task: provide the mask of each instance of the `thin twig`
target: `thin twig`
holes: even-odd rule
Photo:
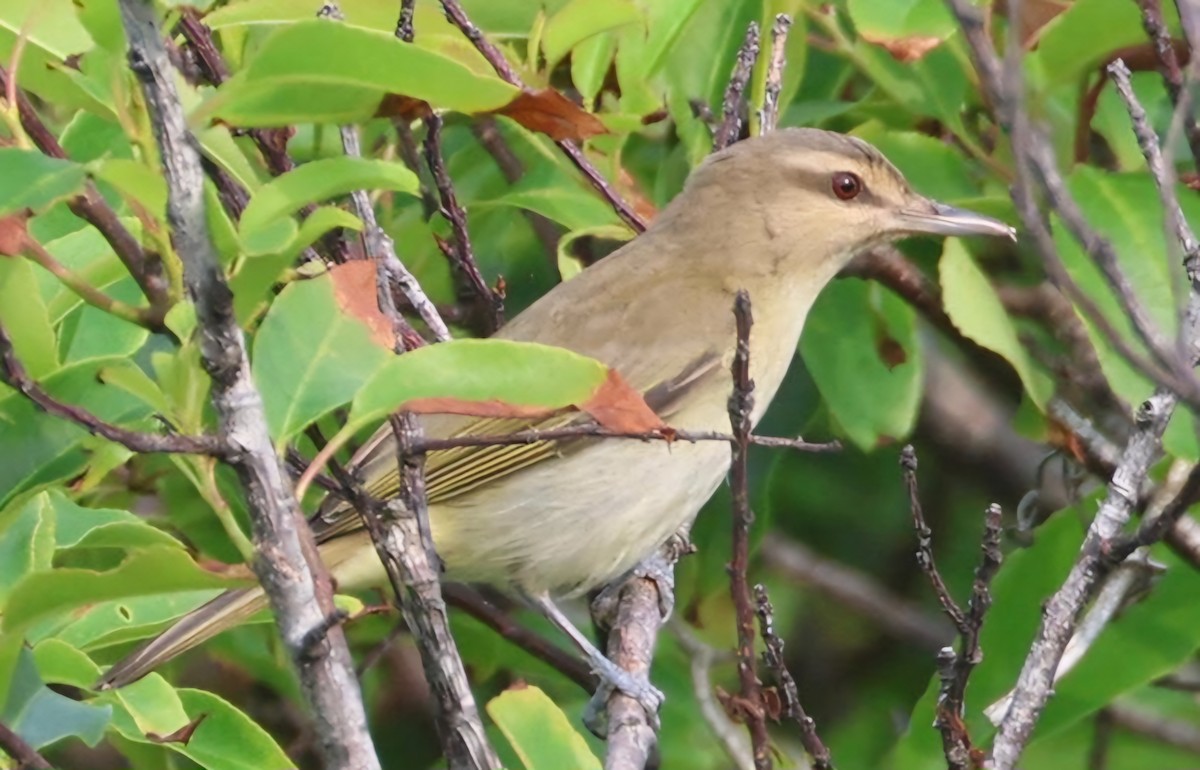
[[[17,733],[2,722],[0,722],[0,749],[12,759],[16,761],[18,770],[53,770],[52,765]]]
[[[521,624],[508,613],[498,607],[480,592],[467,585],[447,582],[442,588],[443,596],[448,604],[461,610],[490,628],[503,638],[511,642],[534,657],[549,665],[589,693],[594,692],[598,681],[585,661],[578,656],[570,653],[535,631]]]
[[[23,252],[25,256],[51,274],[86,304],[130,323],[144,327],[153,331],[161,328],[161,319],[155,319],[152,308],[138,308],[112,297],[89,283],[84,278],[61,263],[35,239],[25,234]]]
[[[351,194],[356,213],[363,222],[363,236],[368,258],[376,261],[379,310],[391,321],[398,345],[407,350],[425,343],[397,309],[391,290],[393,282],[397,285],[429,329],[437,341],[450,340],[450,333],[436,308],[426,295],[416,279],[398,258],[393,241],[378,223],[371,200],[365,190],[355,190]],[[362,157],[358,127],[344,124],[340,129],[345,155],[352,157]]]
[[[750,298],[746,290],[739,290],[735,299],[734,310],[736,320],[737,344],[732,364],[733,391],[727,407],[735,441],[731,443],[732,459],[729,481],[733,506],[732,554],[728,569],[737,627],[737,666],[740,689],[736,710],[746,724],[751,738],[752,754],[756,770],[769,770],[773,766],[761,683],[756,675],[755,638],[755,609],[748,578],[750,529],[754,518],[749,502],[748,479],[748,454],[754,396],[754,383],[750,377],[749,360],[750,349],[749,340],[752,322]]]
[[[424,119],[426,131],[424,146],[425,157],[439,195],[441,215],[450,223],[454,241],[446,251],[451,260],[451,267],[459,288],[459,301],[473,307],[480,322],[482,336],[490,336],[504,324],[504,311],[503,296],[488,286],[476,261],[467,225],[467,213],[459,202],[446,166],[441,147],[442,118],[435,114]]]
[[[17,357],[12,340],[4,326],[0,322],[0,380],[22,393],[32,402],[47,413],[79,425],[90,433],[122,445],[133,452],[201,454],[220,457],[229,455],[233,448],[218,436],[190,436],[178,434],[160,435],[127,430],[107,422],[82,407],[67,404],[53,397],[32,378]]]
[[[764,135],[776,129],[779,116],[779,100],[786,61],[786,48],[789,30],[792,24],[792,18],[786,14],[777,14],[771,29],[771,53],[766,78],[764,101],[759,118],[759,132]]]
[[[915,531],[918,537],[917,562],[931,584],[941,607],[959,632],[964,633],[967,628],[966,616],[949,591],[936,565],[932,549],[932,533],[925,520],[919,496],[917,477],[918,462],[915,450],[912,445],[907,445],[901,450],[900,463],[909,499],[909,505]]]
[[[638,234],[646,230],[647,222],[617,192],[585,156],[581,148],[570,140],[556,140],[556,143],[588,181],[610,205],[621,219]],[[525,88],[523,81],[509,64],[500,50],[486,39],[481,30],[473,24],[457,0],[441,0],[442,7],[448,20],[460,30],[484,57],[503,80],[520,88]]]
[[[1108,707],[1106,711],[1113,726],[1170,746],[1195,754],[1200,754],[1200,731],[1191,720],[1172,719],[1137,708],[1117,703]]]
[[[971,595],[960,634],[960,647],[957,653],[948,646],[939,656],[939,672],[942,682],[936,713],[935,726],[942,735],[943,749],[950,770],[972,770],[983,766],[983,752],[973,746],[965,724],[965,696],[969,678],[973,670],[983,659],[980,638],[985,617],[991,603],[990,585],[1001,564],[1002,556],[1000,549],[1002,510],[994,503],[986,510],[984,531],[981,541],[982,559],[975,572]]]
[[[615,431],[593,423],[586,423],[557,429],[541,430],[533,429],[498,435],[458,436],[441,439],[435,438],[420,438],[416,445],[417,451],[428,452],[464,447],[507,446],[585,437],[647,441],[686,442],[715,441],[733,443],[739,441],[735,435],[712,431],[689,431],[670,428],[643,432],[627,432]],[[840,442],[812,443],[799,439],[751,435],[748,439],[750,444],[775,448],[783,448],[812,453],[826,453],[840,451]]]
[[[1171,101],[1177,108],[1186,97],[1184,90],[1184,74],[1172,43],[1170,32],[1164,20],[1160,0],[1136,0],[1142,15],[1143,26],[1152,42],[1159,62],[1159,70]],[[1184,131],[1196,168],[1200,171],[1200,126],[1191,110],[1185,110],[1182,116]]]
[[[722,150],[736,142],[740,136],[745,106],[744,93],[751,76],[759,51],[759,28],[757,22],[751,22],[747,28],[743,42],[739,50],[722,102],[722,120],[714,133],[713,144],[713,151]]]
[[[760,632],[765,648],[762,654],[763,660],[779,687],[782,704],[782,715],[794,720],[799,725],[801,742],[811,758],[811,767],[815,770],[832,770],[834,766],[828,749],[818,735],[815,722],[806,712],[800,700],[797,685],[786,665],[784,654],[784,643],[774,630],[773,609],[766,589],[761,583],[754,587],[756,611],[759,620]]]
[[[144,251],[138,241],[121,222],[116,213],[99,192],[93,183],[88,182],[82,194],[69,200],[68,206],[72,212],[96,228],[106,240],[136,282],[153,309],[153,315],[160,324],[171,302],[169,287],[158,256]],[[39,149],[50,157],[66,159],[66,153],[54,135],[43,123],[22,90],[16,87],[4,68],[0,66],[0,90],[15,90],[18,113],[23,128]]]
[[[380,767],[369,733],[360,691],[342,629],[336,622],[330,581],[270,438],[262,399],[252,380],[244,338],[233,311],[232,298],[206,224],[203,177],[196,141],[187,127],[153,6],[144,0],[119,0],[121,14],[129,44],[129,64],[142,89],[167,181],[167,209],[173,240],[184,267],[184,279],[195,302],[201,358],[212,380],[212,398],[221,432],[240,452],[233,464],[241,480],[252,521],[257,558],[253,565],[274,611],[281,636],[298,671],[301,690],[314,717],[321,756],[325,767],[373,770]]]

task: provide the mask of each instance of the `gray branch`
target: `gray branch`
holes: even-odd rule
[[[245,342],[233,312],[231,295],[206,226],[204,180],[197,143],[188,130],[152,4],[143,0],[120,0],[121,15],[130,44],[129,62],[142,87],[168,184],[168,218],[174,243],[185,269],[185,283],[196,307],[200,348],[204,366],[212,380],[212,397],[221,433],[236,450],[231,462],[243,485],[252,521],[257,558],[253,566],[274,611],[279,631],[298,671],[302,692],[313,714],[324,767],[369,770],[380,768],[369,733],[359,686],[332,601],[331,586],[282,465],[271,444],[261,397],[252,380]]]

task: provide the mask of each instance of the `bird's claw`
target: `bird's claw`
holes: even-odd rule
[[[600,683],[585,710],[583,718],[584,724],[593,734],[602,739],[607,737],[609,727],[607,706],[610,698],[615,692],[619,692],[637,701],[645,711],[648,723],[655,732],[659,732],[660,724],[658,713],[665,699],[665,695],[644,678],[636,676],[605,659],[602,663],[594,660],[594,673],[600,678]]]

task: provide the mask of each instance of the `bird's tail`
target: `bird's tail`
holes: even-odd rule
[[[227,591],[187,615],[158,636],[143,645],[110,668],[94,686],[95,691],[119,688],[138,680],[166,661],[230,628],[242,623],[267,605],[263,589],[256,587]]]

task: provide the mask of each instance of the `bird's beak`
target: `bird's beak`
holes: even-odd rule
[[[972,211],[957,208],[931,200],[922,200],[918,205],[900,210],[898,214],[901,229],[916,234],[924,234],[950,236],[980,235],[1006,237],[1016,241],[1016,229],[1001,221]]]

